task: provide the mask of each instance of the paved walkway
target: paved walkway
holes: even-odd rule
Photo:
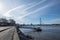
[[[0,32],[0,40],[19,40],[19,38],[15,27],[12,27],[4,31]],[[4,30],[5,29],[9,27],[4,27],[2,28],[1,26],[0,30]]]
[[[10,27],[8,27],[0,27],[0,31],[6,29]]]

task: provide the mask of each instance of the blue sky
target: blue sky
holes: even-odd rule
[[[58,24],[59,23],[60,25],[60,0],[0,0],[0,18],[5,18],[10,19],[10,18],[15,20],[16,22],[21,24],[25,23],[28,24],[32,23],[37,24],[39,23],[41,17],[41,19],[43,24],[51,24],[55,23],[53,24],[57,23]]]

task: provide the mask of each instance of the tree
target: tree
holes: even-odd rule
[[[7,25],[8,20],[4,18],[0,18],[0,25]]]
[[[13,19],[9,19],[8,22],[10,25],[15,25],[15,21]]]

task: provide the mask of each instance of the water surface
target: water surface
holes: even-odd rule
[[[25,35],[29,35],[33,37],[34,39],[35,40],[60,40],[60,26],[40,26],[40,27],[42,30],[41,32],[36,32],[32,29],[30,29],[20,28],[20,29]],[[35,27],[39,27],[39,26],[33,26]],[[30,27],[32,27],[31,25]],[[29,26],[28,25],[28,27],[29,27]]]

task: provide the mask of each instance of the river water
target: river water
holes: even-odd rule
[[[20,28],[20,29],[25,35],[29,35],[33,37],[34,40],[60,40],[60,26],[40,26],[40,27],[42,30],[41,32],[37,32],[32,29],[29,29],[25,28],[27,29],[23,28]],[[35,27],[39,27],[39,26],[33,26]],[[32,27],[31,25],[30,27]],[[28,25],[28,27],[29,27],[29,26]]]

